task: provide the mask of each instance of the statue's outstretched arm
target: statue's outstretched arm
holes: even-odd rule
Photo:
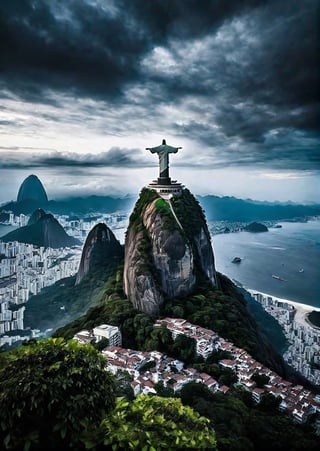
[[[170,153],[177,153],[179,149],[182,149],[182,147],[177,147],[167,146],[169,154]]]
[[[159,146],[151,148],[146,148],[146,150],[148,150],[152,153],[156,153],[159,149],[158,148]]]

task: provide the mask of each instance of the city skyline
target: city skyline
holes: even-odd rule
[[[50,199],[68,196],[96,194],[103,195],[133,195],[157,176],[158,160],[144,148],[160,145],[164,138],[170,146],[182,146],[182,151],[170,158],[171,176],[188,186],[196,194],[232,195],[237,197],[274,201],[317,202],[320,187],[319,166],[319,55],[317,51],[317,1],[307,0],[293,7],[289,0],[227,1],[221,4],[211,1],[114,1],[86,0],[82,2],[60,0],[54,3],[44,0],[22,0],[0,5],[1,31],[1,74],[0,151],[1,203],[16,198],[19,186],[28,175],[36,174],[44,185]]]

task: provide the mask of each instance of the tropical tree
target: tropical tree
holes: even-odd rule
[[[209,420],[201,416],[191,408],[187,406],[183,406],[180,399],[172,398],[162,398],[157,396],[139,395],[133,402],[129,403],[123,398],[118,398],[116,406],[112,413],[105,418],[102,423],[102,428],[104,435],[104,445],[110,447],[114,450],[128,449],[150,451],[182,449],[186,448],[201,449],[216,449],[215,431],[209,427]]]
[[[173,344],[171,347],[171,352],[174,357],[185,362],[185,363],[189,363],[194,361],[196,357],[196,343],[194,339],[181,334],[179,334],[175,339]]]
[[[92,429],[99,425],[102,417],[114,407],[116,386],[114,378],[106,369],[106,361],[102,355],[90,345],[83,346],[73,341],[66,342],[61,337],[34,342],[26,346],[22,346],[7,354],[5,358],[1,360],[0,377],[0,404],[1,418],[0,439],[5,449],[68,449],[82,449],[82,435],[88,428]]]
[[[251,380],[255,381],[256,383],[258,388],[262,388],[269,383],[270,379],[267,375],[263,374],[259,374],[258,371],[251,376]]]

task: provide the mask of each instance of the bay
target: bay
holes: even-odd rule
[[[17,228],[16,226],[0,224],[0,237],[1,237],[14,230]]]
[[[225,234],[213,235],[212,240],[217,270],[225,274],[230,278],[240,283],[245,287],[283,298],[314,306],[320,308],[320,220],[314,220],[304,223],[281,222],[282,228],[270,228],[268,232],[262,233],[238,232]],[[232,263],[233,257],[241,257],[241,263]],[[281,279],[276,279],[273,275]]]

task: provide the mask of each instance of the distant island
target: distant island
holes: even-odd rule
[[[244,227],[244,230],[249,232],[256,233],[267,232],[268,230],[267,226],[261,223],[255,222],[253,222],[248,225]]]

